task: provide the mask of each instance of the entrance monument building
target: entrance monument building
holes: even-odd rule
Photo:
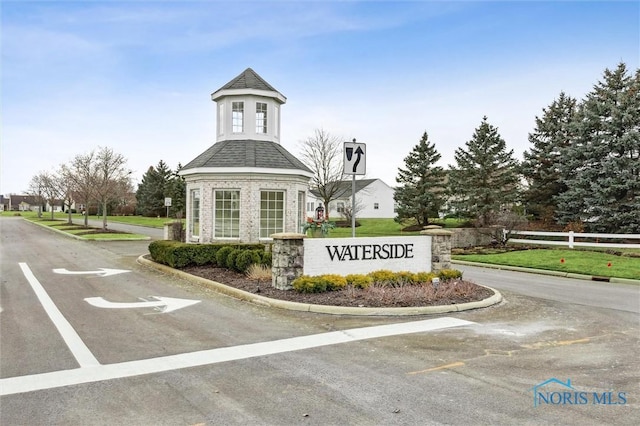
[[[185,179],[187,196],[187,242],[202,243],[230,241],[245,242],[269,241],[273,233],[300,232],[306,218],[306,196],[312,174],[311,170],[281,145],[281,107],[287,99],[251,69],[247,68],[244,72],[210,95],[216,103],[216,142],[181,169],[180,174]]]

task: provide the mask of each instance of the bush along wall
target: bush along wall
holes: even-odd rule
[[[207,265],[223,267],[233,269],[239,272],[244,272],[253,263],[271,265],[271,253],[267,251],[268,246],[261,244],[245,244],[241,243],[229,244],[190,244],[167,240],[153,241],[149,246],[149,251],[153,261],[178,269],[182,269],[191,266],[203,266]]]

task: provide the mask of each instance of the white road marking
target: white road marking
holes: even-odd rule
[[[90,271],[70,271],[65,268],[60,268],[58,269],[53,269],[53,272],[57,274],[76,275],[97,275],[103,277],[124,273],[130,272],[129,270],[125,270],[102,268],[97,268],[100,270]]]
[[[199,303],[201,300],[195,300],[174,298],[164,297],[152,296],[150,297],[158,300],[152,301],[145,300],[138,302],[110,302],[101,297],[97,297],[85,298],[84,300],[91,305],[99,308],[116,309],[141,308],[158,308],[163,313],[168,313],[183,308]]]
[[[155,373],[270,355],[368,339],[390,336],[432,331],[446,328],[470,325],[476,323],[449,317],[338,331],[251,344],[207,350],[169,356],[68,370],[24,376],[0,379],[0,395],[7,395],[122,378]]]
[[[100,364],[70,324],[61,313],[26,263],[19,263],[20,268],[28,281],[46,312],[81,367],[91,367],[100,365]]]

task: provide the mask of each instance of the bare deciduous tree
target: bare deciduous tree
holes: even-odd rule
[[[95,197],[102,209],[103,222],[102,229],[107,230],[107,210],[109,202],[117,200],[122,197],[126,191],[130,191],[132,186],[130,180],[131,171],[126,168],[126,159],[120,154],[115,153],[111,148],[100,147],[95,157],[94,168],[95,172],[91,173],[93,180],[93,186]]]
[[[352,204],[351,200],[346,201],[344,207],[340,213],[344,218],[346,222],[351,222],[354,215],[357,219],[359,213],[365,208],[365,207],[361,200],[357,199],[356,200],[355,204],[352,208]]]
[[[344,178],[343,167],[343,143],[341,138],[334,136],[322,129],[316,129],[313,135],[302,142],[301,160],[313,171],[313,176],[310,184],[313,189],[317,190],[325,206],[325,214],[328,219],[329,210],[328,207],[330,202],[336,199],[340,192],[341,186],[341,182]]]
[[[90,153],[76,155],[68,167],[64,167],[64,173],[72,188],[74,201],[84,206],[84,226],[88,228],[88,210],[89,204],[92,200],[94,195],[94,189],[93,182],[97,179],[94,177],[95,169],[94,164],[96,156],[95,151],[88,152]]]
[[[41,171],[38,175],[34,176],[31,181],[29,187],[32,194],[37,194],[40,204],[45,200],[51,208],[51,220],[54,220],[54,208],[56,201],[61,198],[61,177],[53,173]],[[40,218],[41,205],[39,206],[39,216]]]

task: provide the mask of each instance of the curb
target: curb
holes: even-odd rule
[[[379,316],[403,316],[437,314],[456,312],[487,307],[500,303],[503,299],[502,295],[496,290],[490,287],[482,286],[494,291],[493,295],[481,301],[447,305],[418,307],[383,308],[349,307],[309,304],[273,299],[251,293],[214,281],[192,275],[155,262],[144,257],[146,255],[140,255],[136,261],[140,264],[164,273],[199,283],[211,288],[217,292],[238,299],[266,307],[298,311],[336,315]]]
[[[640,285],[640,280],[612,277],[601,277],[581,274],[528,268],[484,263],[459,260],[453,260],[452,258],[451,263],[456,264],[488,268],[492,269],[505,270],[543,275],[555,276],[568,278],[588,280],[602,282],[606,282],[624,284],[631,284]]]

